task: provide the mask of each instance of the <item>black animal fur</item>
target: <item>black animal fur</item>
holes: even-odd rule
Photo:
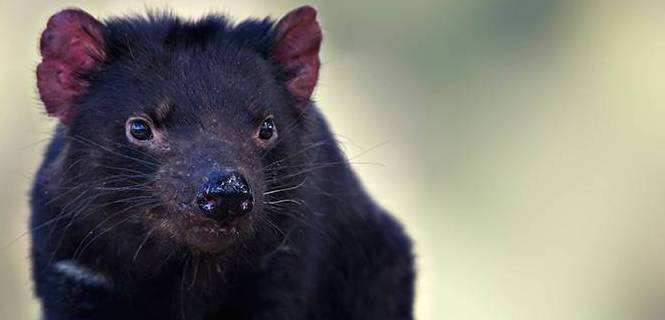
[[[68,125],[58,125],[32,189],[32,259],[36,293],[42,303],[44,320],[79,319],[411,319],[414,275],[410,242],[400,226],[366,194],[337,145],[322,115],[311,102],[299,103],[285,88],[286,71],[267,57],[275,37],[273,20],[249,20],[233,25],[224,16],[212,15],[191,23],[168,14],[152,14],[145,17],[114,18],[103,22],[106,57],[102,70],[88,77],[89,89],[75,104],[77,112]],[[211,157],[227,165],[247,168],[263,203],[252,214],[252,220],[227,249],[213,253],[192,248],[145,221],[176,214],[162,194],[176,198],[188,195]],[[156,125],[168,134],[169,152],[154,153],[126,142],[125,125],[127,118],[138,113],[157,117],[155,107],[166,103],[170,112]],[[270,149],[260,150],[250,138],[261,120],[270,113],[274,116],[279,134],[277,143]],[[54,267],[60,261],[71,261],[104,277],[102,282],[81,281],[68,277]]]

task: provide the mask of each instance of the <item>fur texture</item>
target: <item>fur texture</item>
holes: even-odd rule
[[[44,100],[60,121],[32,187],[32,248],[33,276],[45,320],[81,319],[411,319],[414,275],[410,242],[398,223],[367,195],[339,149],[322,115],[308,98],[318,75],[318,44],[309,45],[299,54],[290,54],[281,41],[285,32],[272,19],[248,20],[232,25],[224,16],[210,15],[192,23],[168,14],[150,14],[146,17],[121,17],[99,23],[104,51],[95,53],[97,65],[85,65],[84,83],[54,105]],[[243,170],[256,192],[257,205],[247,219],[238,223],[223,250],[209,250],[190,245],[189,207],[184,204],[213,162]],[[127,119],[138,114],[152,118],[161,141],[148,147],[129,143],[125,131]],[[266,116],[273,116],[279,136],[270,147],[255,142],[255,130]],[[312,25],[295,24],[297,41],[312,41]],[[313,62],[313,46],[316,54],[316,75],[296,61]],[[47,77],[41,85],[58,89]],[[310,8],[298,14],[312,20]],[[58,56],[68,68],[77,64]]]

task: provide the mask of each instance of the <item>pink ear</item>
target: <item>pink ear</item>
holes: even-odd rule
[[[319,55],[320,46],[322,39],[322,35],[320,27],[316,19],[316,10],[309,6],[303,6],[290,12],[279,21],[276,25],[276,34],[273,46],[271,50],[271,58],[278,63],[282,65],[291,77],[288,81],[287,87],[292,94],[300,100],[304,101],[309,100],[317,83],[320,64]]]
[[[72,106],[84,93],[89,84],[86,79],[92,72],[99,71],[105,58],[104,43],[102,32],[103,27],[101,23],[87,13],[79,9],[67,9],[52,16],[49,20],[40,40],[40,51],[43,59],[37,68],[37,84],[41,98],[49,115],[58,117],[66,125],[72,118],[74,114]]]

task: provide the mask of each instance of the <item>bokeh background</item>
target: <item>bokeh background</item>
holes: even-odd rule
[[[402,221],[415,241],[418,273],[416,311],[417,319],[493,319],[643,320],[665,319],[665,6],[664,1],[411,0],[407,1],[309,1],[318,7],[325,34],[322,76],[316,98],[370,192]],[[37,40],[48,16],[61,8],[78,5],[98,17],[144,11],[145,7],[168,7],[185,16],[195,17],[210,11],[229,12],[235,18],[270,15],[277,17],[303,3],[296,1],[202,1],[196,0],[130,1],[66,1],[0,0],[0,290],[0,319],[37,319],[38,306],[32,295],[28,269],[27,190],[55,121],[45,117],[35,91],[34,69],[38,61]]]

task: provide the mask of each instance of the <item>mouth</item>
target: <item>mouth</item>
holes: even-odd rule
[[[218,253],[230,247],[234,242],[240,238],[242,230],[246,228],[249,222],[247,218],[241,217],[230,219],[218,220],[207,217],[198,213],[191,212],[191,213],[180,214],[177,218],[173,217],[167,218],[161,217],[157,223],[159,229],[169,238],[187,248],[208,253]]]

